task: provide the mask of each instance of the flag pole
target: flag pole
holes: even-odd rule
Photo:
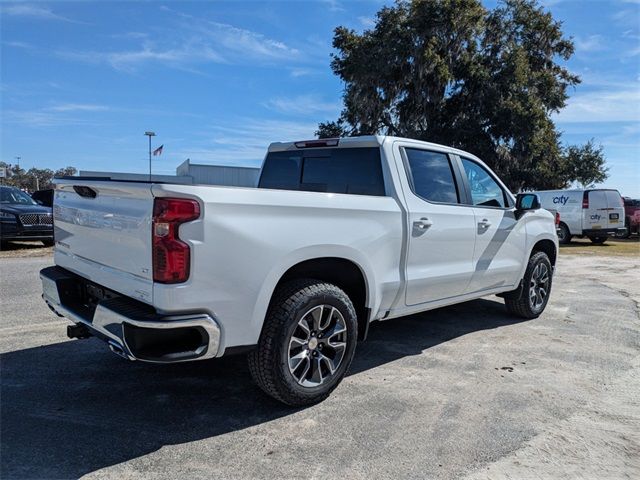
[[[149,137],[149,182],[151,182],[152,178],[152,154],[151,137],[156,135],[155,132],[149,131],[145,131],[145,135]]]

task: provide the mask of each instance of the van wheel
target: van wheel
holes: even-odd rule
[[[605,236],[603,237],[589,237],[592,243],[597,244],[602,244],[609,238]]]
[[[545,252],[535,252],[529,260],[521,285],[517,290],[508,293],[504,295],[506,308],[510,313],[526,319],[530,319],[537,318],[544,310],[548,301],[551,290],[552,282],[552,267],[548,257]]]
[[[618,238],[629,238],[631,235],[631,225],[629,217],[625,217],[625,230],[622,232],[618,233],[617,232],[615,236]]]
[[[571,240],[572,236],[566,224],[565,224],[561,222],[559,226],[557,231],[558,239],[560,244],[569,244]]]
[[[352,302],[344,292],[334,285],[313,279],[302,279],[286,283],[277,289],[268,310],[262,332],[257,347],[248,356],[249,369],[254,380],[262,390],[274,398],[288,405],[299,406],[313,404],[324,400],[338,385],[346,374],[354,355],[357,339],[357,318]]]

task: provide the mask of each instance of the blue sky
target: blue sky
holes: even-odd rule
[[[270,141],[311,138],[318,122],[338,117],[342,85],[329,68],[333,28],[342,25],[361,30],[370,26],[383,1],[329,1],[265,2],[2,2],[0,9],[2,129],[0,159],[13,164],[20,155],[22,167],[58,168],[72,164],[80,169],[143,172],[147,170],[147,138],[142,134],[150,128],[159,134],[153,141],[164,145],[164,155],[154,158],[154,173],[175,173],[175,167],[188,157],[194,162],[251,165],[258,165]],[[593,137],[604,145],[611,175],[605,185],[617,188],[625,195],[640,197],[640,9],[639,1],[574,1],[548,0],[543,3],[564,25],[565,33],[575,39],[576,54],[567,64],[584,82],[572,91],[568,106],[556,119],[566,143],[581,143]]]

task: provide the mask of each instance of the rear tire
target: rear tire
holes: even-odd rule
[[[560,244],[569,244],[571,241],[572,236],[569,229],[566,224],[562,223],[560,223],[557,234],[558,236],[558,240]]]
[[[631,235],[631,223],[629,217],[625,217],[625,229],[624,233],[616,233],[616,237],[625,239],[630,237]]]
[[[542,252],[535,252],[530,258],[521,285],[519,289],[504,295],[506,307],[509,313],[527,319],[532,319],[536,318],[544,311],[550,295],[552,283],[552,267],[549,259],[546,253]]]
[[[290,406],[301,406],[317,403],[327,398],[343,379],[353,358],[357,341],[357,317],[352,303],[348,296],[335,285],[312,279],[301,279],[286,283],[277,289],[268,310],[257,347],[248,354],[249,369],[254,380],[263,391],[272,397]]]
[[[589,238],[593,244],[595,244],[599,245],[605,243],[605,241],[609,238],[606,236],[602,237],[589,237]]]

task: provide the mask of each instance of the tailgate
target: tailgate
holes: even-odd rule
[[[151,304],[153,287],[151,230],[152,226],[153,200],[151,184],[143,183],[84,180],[79,177],[75,179],[57,180],[54,199],[55,259],[56,264],[104,286]]]

